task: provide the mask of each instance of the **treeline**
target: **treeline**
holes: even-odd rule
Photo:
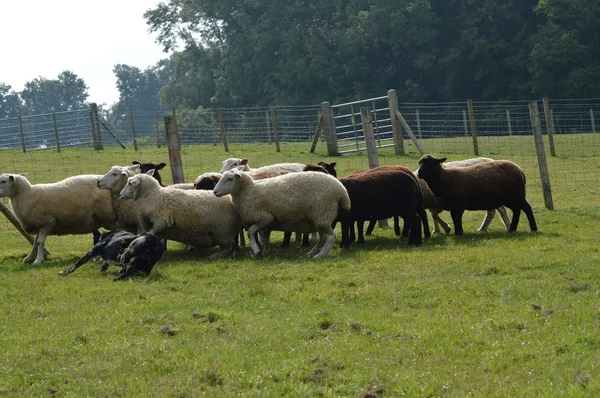
[[[112,112],[123,113],[130,109],[145,110],[172,108],[226,107],[315,104],[325,100],[337,102],[381,95],[391,88],[395,88],[402,102],[427,102],[475,100],[510,100],[542,97],[561,98],[599,97],[600,93],[600,2],[593,0],[508,0],[500,2],[492,0],[320,0],[169,0],[144,13],[150,30],[158,33],[158,40],[169,56],[154,66],[145,70],[126,65],[116,65],[114,70],[120,95],[119,101],[111,106]],[[2,107],[6,97],[0,97]]]

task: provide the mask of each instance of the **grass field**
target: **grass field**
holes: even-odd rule
[[[174,242],[150,276],[112,283],[116,266],[103,275],[92,261],[67,277],[58,276],[92,246],[91,236],[48,237],[51,259],[38,267],[21,263],[31,246],[6,223],[0,221],[0,286],[2,321],[0,329],[0,396],[149,396],[172,397],[202,396],[299,397],[488,396],[598,396],[600,392],[600,255],[596,229],[600,220],[597,173],[600,168],[600,155],[580,157],[576,150],[550,160],[555,211],[545,209],[536,157],[494,142],[494,149],[486,148],[481,155],[508,158],[523,166],[528,178],[528,194],[540,231],[531,233],[523,216],[517,233],[506,234],[498,217],[484,235],[476,232],[484,212],[466,213],[463,236],[434,236],[416,249],[397,239],[391,229],[377,229],[365,244],[343,250],[336,246],[328,258],[317,261],[306,258],[304,247],[277,248],[282,234],[276,234],[274,252],[259,261],[252,260],[248,247],[242,248],[235,259],[206,260],[212,250],[190,253]],[[127,165],[133,160],[168,162],[167,150],[144,148],[140,151],[110,149],[97,153],[82,149],[26,153],[0,151],[2,172],[28,172],[32,182],[50,182],[78,173],[104,173],[114,164]],[[219,169],[221,160],[230,156],[246,156],[257,166],[282,161],[336,161],[341,175],[368,167],[365,154],[336,157],[308,153],[308,144],[283,145],[281,154],[263,145],[232,145],[228,155],[219,147],[183,147],[185,177]],[[379,164],[403,164],[416,169],[418,154],[401,157],[382,151]],[[443,151],[452,160],[469,157],[468,152]]]

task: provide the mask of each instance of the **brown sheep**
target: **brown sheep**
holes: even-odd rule
[[[496,160],[460,168],[445,168],[441,165],[447,158],[437,159],[430,155],[423,155],[419,161],[418,177],[425,180],[441,206],[445,210],[449,210],[453,221],[456,235],[463,235],[462,216],[465,210],[492,210],[504,205],[513,211],[513,216],[509,232],[516,231],[519,221],[521,209],[525,212],[532,232],[538,230],[531,207],[526,199],[526,180],[525,175],[520,167],[514,163],[506,160]]]

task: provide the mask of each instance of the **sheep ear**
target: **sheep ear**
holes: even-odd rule
[[[244,166],[242,165],[243,166],[238,166],[235,168],[233,169],[240,172],[242,172],[244,171]],[[235,173],[238,174],[240,173]]]
[[[330,163],[331,168],[332,167],[335,167],[337,163],[335,162],[334,162]]]
[[[157,167],[156,169],[158,170],[163,169],[166,165],[166,163],[162,162],[164,163],[160,163]]]
[[[135,164],[134,166],[130,166],[130,169],[135,172],[136,171],[140,168],[140,163],[138,162],[134,162]]]
[[[244,159],[241,159],[240,163],[241,165],[245,165],[247,164],[249,160],[246,158],[242,158]]]
[[[24,177],[26,177],[28,174],[28,172],[24,172],[26,173],[20,173],[18,174]]]
[[[147,171],[146,174],[151,175],[149,176],[154,176],[155,173],[155,169],[151,169]]]
[[[132,161],[132,164],[135,165],[140,165],[141,163],[137,161]]]
[[[448,159],[446,158],[440,158],[442,159],[438,159],[438,163],[440,163],[440,164],[446,161]]]

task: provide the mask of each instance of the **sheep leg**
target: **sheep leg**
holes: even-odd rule
[[[268,230],[267,231],[263,231],[259,232],[259,236],[260,240],[262,243],[262,251],[265,253],[269,253],[270,249],[270,240],[271,232],[272,231]]]
[[[495,209],[491,209],[493,210],[487,210],[483,221],[479,229],[478,228],[478,232],[487,232],[487,230],[489,226],[495,215]]]
[[[33,264],[40,264],[44,261],[45,253],[45,243],[48,233],[46,229],[42,228],[37,235],[36,239],[35,244],[37,247],[37,256]]]
[[[501,206],[497,208],[498,213],[499,213],[503,223],[504,224],[507,231],[510,229],[511,221],[504,206]]]
[[[455,209],[450,211],[454,226],[455,231],[455,235],[462,236],[464,232],[463,230],[462,223],[462,218],[464,211],[464,209]]]
[[[324,236],[326,235],[320,234],[318,242],[315,245],[309,252],[308,255],[309,257],[313,257],[319,253],[325,243],[326,237]]]
[[[22,262],[25,263],[32,263],[37,253],[37,246],[38,238],[38,234],[36,234],[32,246],[30,253],[24,258]]]
[[[430,212],[434,221],[434,233],[440,233],[439,228],[440,224],[444,230],[447,235],[450,232],[451,228],[449,224],[447,223],[439,216],[440,212],[436,211],[430,209]]]
[[[208,256],[208,259],[216,259],[229,257],[234,251],[233,245],[229,243],[229,245],[220,246],[222,250],[212,254],[213,255]]]
[[[515,208],[510,210],[514,211],[513,212],[513,216],[510,228],[508,232],[515,232],[519,223],[520,218],[521,208]]]
[[[405,224],[409,226],[409,231],[408,244],[417,246],[422,244],[422,221],[420,215],[416,211],[412,211],[404,218]]]
[[[291,238],[292,232],[291,232],[285,231],[287,232],[284,232],[283,242],[282,243],[282,247],[289,247],[290,245]]]
[[[262,256],[262,252],[260,246],[258,242],[257,235],[260,229],[258,224],[254,224],[248,228],[248,235],[250,242],[250,248],[255,258],[259,258]]]
[[[342,234],[341,245],[339,245],[343,248],[347,248],[350,247],[351,237],[350,238],[350,233],[353,229],[353,225],[354,223],[349,220],[342,220],[341,225],[341,230]]]
[[[529,203],[525,200],[523,206],[523,210],[527,216],[531,231],[536,231],[538,230],[536,222],[533,213],[532,209]]]
[[[373,219],[371,219],[368,225],[365,235],[367,236],[371,236],[376,224],[377,220]]]
[[[358,240],[357,238],[357,243],[363,243],[365,242],[363,233],[364,227],[364,220],[358,220],[356,221]]]
[[[394,225],[394,231],[396,236],[401,236],[401,232],[399,222],[399,218],[397,215],[393,217]]]
[[[422,225],[423,231],[425,238],[429,238],[431,235],[429,224],[427,216],[425,209],[421,206],[417,206],[416,212]]]
[[[336,234],[334,230],[330,228],[325,228],[318,231],[320,232],[319,236],[320,236],[318,245],[322,246],[319,253],[314,256],[315,259],[321,258],[327,256],[333,247],[334,246]]]

